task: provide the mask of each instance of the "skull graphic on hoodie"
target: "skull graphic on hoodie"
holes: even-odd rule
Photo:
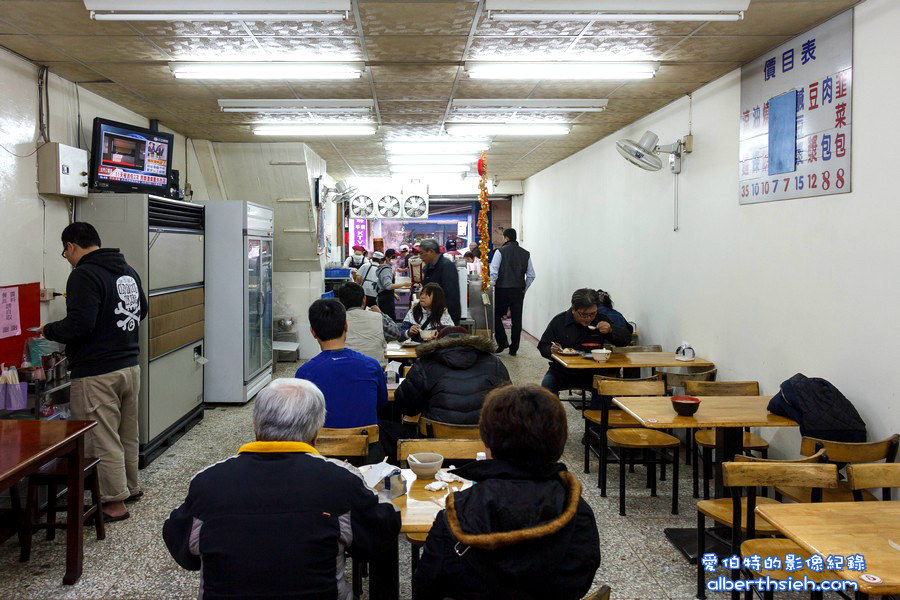
[[[120,300],[114,312],[124,318],[115,323],[124,331],[133,331],[139,323],[141,315],[140,306],[140,293],[138,285],[134,278],[129,275],[123,275],[116,280],[116,288]]]

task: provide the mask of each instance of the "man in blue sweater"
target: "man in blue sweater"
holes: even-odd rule
[[[324,394],[327,412],[324,426],[331,428],[351,428],[377,424],[377,411],[387,404],[386,376],[378,361],[345,347],[347,331],[346,310],[339,301],[332,299],[320,299],[312,303],[308,312],[312,334],[319,344],[322,352],[299,368],[294,377],[313,382]]]

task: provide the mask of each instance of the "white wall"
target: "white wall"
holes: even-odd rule
[[[25,158],[17,158],[0,148],[0,263],[0,286],[39,281],[63,292],[70,269],[68,263],[59,255],[62,247],[58,237],[70,220],[66,200],[53,196],[39,196],[37,192],[37,161],[34,152],[38,138],[38,118],[37,67],[0,47],[0,89],[2,93],[0,104],[0,145]],[[73,146],[78,145],[77,130],[78,105],[75,84],[50,74],[50,140]],[[93,118],[97,116],[147,127],[147,119],[81,88],[78,93],[82,120],[81,147],[87,149],[90,144]],[[58,298],[49,303],[42,303],[42,320],[62,318],[65,311],[64,300]],[[184,173],[185,155],[185,137],[175,134],[174,167]]]
[[[900,96],[895,57],[883,48],[900,24],[900,3],[889,0],[869,0],[856,7],[854,39],[853,193],[744,206],[738,204],[738,129],[740,74],[737,70],[697,91],[693,97],[694,153],[686,157],[679,181],[681,204],[680,231],[672,232],[674,177],[666,170],[650,173],[631,166],[615,152],[616,139],[635,138],[651,128],[665,144],[688,132],[688,101],[680,100],[527,179],[521,221],[538,276],[525,302],[525,329],[539,337],[551,316],[566,308],[572,290],[586,286],[608,289],[626,317],[638,323],[642,343],[657,343],[672,351],[683,338],[718,365],[721,380],[759,379],[764,394],[774,394],[780,382],[797,372],[827,378],[851,399],[867,423],[871,440],[900,431],[900,393],[895,382],[900,336],[900,269],[900,235],[895,173],[900,162],[900,124],[889,100]],[[763,431],[774,441],[774,455],[796,455],[798,435],[795,431]]]

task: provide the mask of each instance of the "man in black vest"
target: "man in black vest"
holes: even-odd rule
[[[491,283],[495,290],[494,300],[495,334],[499,353],[508,347],[510,356],[515,356],[519,347],[522,328],[522,312],[525,293],[536,277],[529,252],[518,245],[516,229],[509,228],[503,232],[505,244],[495,252],[490,264],[490,273]],[[502,319],[510,310],[512,320],[511,343],[508,343]]]

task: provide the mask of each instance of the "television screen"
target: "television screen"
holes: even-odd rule
[[[102,191],[144,191],[154,193],[165,193],[168,187],[169,176],[171,169],[171,156],[174,138],[172,134],[160,132],[95,117],[93,135],[91,181],[91,189]]]

